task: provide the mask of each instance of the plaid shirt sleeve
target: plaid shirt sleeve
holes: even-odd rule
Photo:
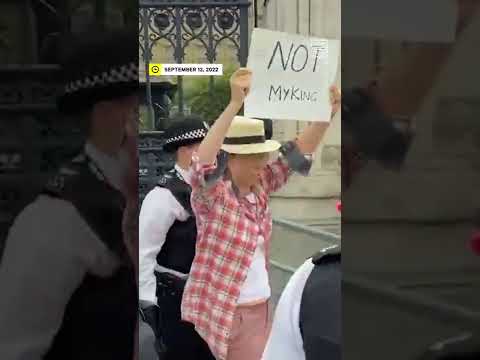
[[[312,158],[310,155],[302,154],[295,143],[296,142],[290,141],[281,146],[278,158],[274,161],[266,166],[262,174],[263,184],[266,192],[269,193],[275,192],[281,189],[287,182],[290,176],[294,171],[302,175],[307,176],[309,173],[312,163]]]
[[[192,198],[197,206],[197,210],[204,211],[208,211],[216,200],[223,192],[225,187],[222,177],[227,165],[227,153],[220,152],[214,164],[204,164],[200,162],[197,154],[193,154],[192,159],[192,175],[191,179],[192,193]]]

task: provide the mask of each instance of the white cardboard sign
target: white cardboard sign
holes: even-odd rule
[[[309,37],[255,28],[253,32],[251,42],[247,67],[253,71],[251,93],[246,97],[244,112],[245,116],[256,118],[269,118],[281,120],[330,121],[331,111],[329,96],[329,88],[335,80],[339,59],[340,41]]]

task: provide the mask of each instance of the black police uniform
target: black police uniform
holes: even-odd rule
[[[318,359],[333,360],[341,360],[341,254],[337,247],[324,253],[320,252],[312,258],[313,265],[315,265],[305,285],[300,308],[300,328],[303,340],[303,347],[305,352],[306,360],[314,360]]]
[[[95,166],[88,156],[82,155],[67,166],[45,188],[42,194],[66,201],[72,204],[81,216],[107,248],[121,260],[121,264],[110,276],[104,277],[88,274],[72,296],[66,307],[62,324],[45,358],[47,360],[62,359],[122,359],[129,360],[133,359],[134,341],[134,334],[137,318],[138,294],[134,268],[130,256],[123,240],[122,227],[122,220],[125,207],[125,200],[122,194],[92,170]],[[63,175],[68,172],[72,175]]]
[[[181,303],[186,280],[178,278],[168,273],[162,273],[156,272],[157,282],[157,297],[161,315],[161,335],[166,347],[166,359],[214,359],[207,344],[198,334],[192,324],[181,320]],[[166,241],[157,257],[157,263],[166,268],[182,273],[189,273],[194,258],[197,234],[196,220],[190,204],[191,188],[175,169],[160,178],[158,186],[169,190],[182,207],[191,215],[186,221],[176,220],[167,233]]]

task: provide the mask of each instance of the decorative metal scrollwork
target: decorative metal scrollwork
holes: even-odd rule
[[[150,150],[154,150],[156,149],[161,150],[162,145],[164,144],[164,140],[162,139],[157,138],[153,137],[143,137],[143,136],[139,139],[139,143],[138,145],[139,149],[144,150],[142,149]]]
[[[149,29],[148,48],[150,52],[158,41],[163,40],[168,41],[174,50],[174,60],[179,63],[183,62],[186,48],[196,39],[203,45],[207,61],[211,62],[215,61],[219,44],[226,40],[231,42],[238,51],[237,55],[240,63],[246,63],[247,50],[241,51],[242,39],[247,39],[248,11],[249,1],[239,0],[221,1],[192,1],[188,3],[184,1],[158,1],[144,1],[140,3],[141,8],[147,10],[140,17],[140,38],[142,54],[145,60],[145,39],[142,31],[147,23]],[[248,43],[244,41],[244,46]]]
[[[140,53],[143,58],[144,61],[148,60],[145,58],[145,56],[146,56],[144,44],[145,44],[144,31],[144,25],[146,22],[147,21],[143,20],[144,14],[145,13],[141,12],[139,14],[139,45]],[[149,61],[150,58],[148,58]]]
[[[216,21],[214,23],[214,30],[213,36],[215,40],[215,46],[214,51],[217,52],[217,48],[224,40],[230,41],[234,45],[237,50],[237,55],[239,59],[241,58],[240,47],[240,8],[228,8],[226,9],[221,9],[218,13],[216,17]]]
[[[172,167],[174,162],[172,155],[164,151],[162,147],[164,141],[161,133],[141,133],[138,144],[139,150],[139,195],[140,201],[142,201],[147,192],[151,190],[156,184],[159,178],[164,172]]]
[[[212,47],[208,45],[211,33],[209,24],[210,18],[209,10],[203,6],[202,8],[188,9],[181,10],[182,22],[182,53],[185,54],[187,48],[193,41],[199,41],[205,50],[205,55],[208,62],[213,62],[215,58],[215,54]],[[193,17],[194,15],[196,19],[195,26],[191,26],[188,21],[188,17]]]
[[[173,51],[173,60],[177,63],[184,62],[186,52],[194,43],[203,48],[206,61],[212,63],[216,61],[219,45],[223,42],[228,41],[232,43],[237,50],[237,56],[241,65],[246,65],[248,49],[248,9],[251,1],[243,0],[227,0],[223,1],[207,0],[192,0],[188,1],[170,0],[140,0],[140,7],[139,28],[140,50],[142,58],[146,61],[151,61],[153,48],[161,42],[166,42]],[[162,150],[163,141],[160,136],[144,133],[139,140],[139,190],[141,202],[145,195],[156,183],[161,173],[173,165],[173,158]],[[183,109],[182,100],[182,84],[179,80],[178,93],[179,109]],[[148,29],[148,34],[145,38],[145,29]]]
[[[175,33],[176,29],[176,25],[174,20],[175,16],[173,7],[166,7],[168,8],[152,9],[148,9],[143,15],[140,20],[147,24],[148,32],[148,40],[146,42],[142,31],[140,38],[143,48],[145,48],[145,43],[147,43],[147,48],[150,55],[149,59],[151,59],[153,53],[153,49],[159,41],[164,40],[168,41],[171,46],[174,50],[174,57],[176,58],[183,55],[177,53],[178,51],[176,44],[176,37]],[[145,60],[145,55],[143,52],[143,57]]]
[[[155,25],[162,31],[163,31],[168,28],[171,23],[170,19],[167,14],[161,13],[156,15],[155,14],[154,21]]]
[[[189,11],[186,16],[186,24],[192,29],[196,30],[201,28],[203,24],[203,21],[201,16],[198,11]]]

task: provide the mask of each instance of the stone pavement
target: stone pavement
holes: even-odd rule
[[[274,224],[272,234],[271,257],[273,263],[270,270],[272,289],[272,298],[275,305],[284,287],[295,269],[305,262],[305,260],[323,248],[331,245],[331,242],[321,240],[316,236],[276,224]],[[327,226],[312,226],[313,229],[317,229],[339,234],[340,224],[333,223]]]

